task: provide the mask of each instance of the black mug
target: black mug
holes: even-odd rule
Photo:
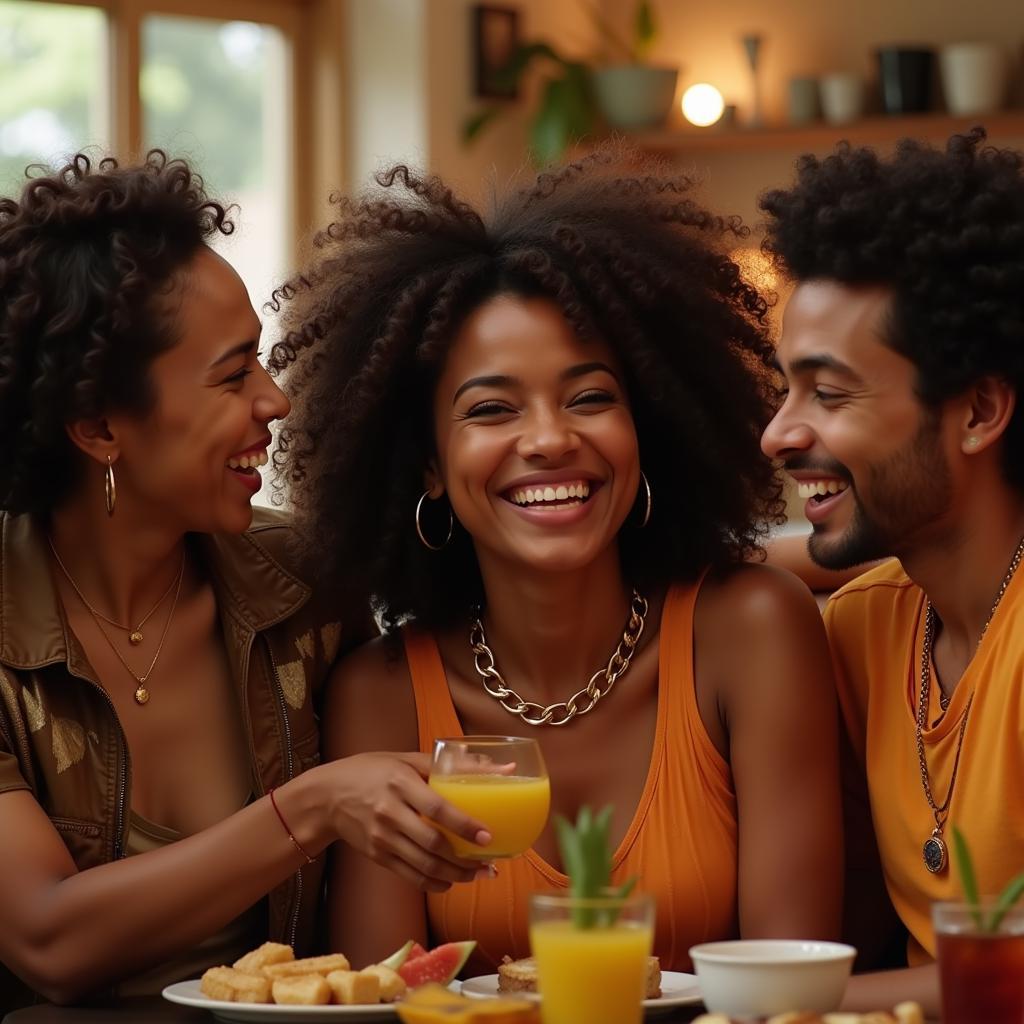
[[[888,47],[877,50],[883,106],[887,114],[902,114],[923,112],[930,109],[934,60],[934,51],[930,49],[895,47]]]

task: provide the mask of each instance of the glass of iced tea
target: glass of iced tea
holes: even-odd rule
[[[542,832],[547,820],[550,802],[550,786],[547,772],[539,746],[534,739],[502,736],[467,736],[435,740],[428,784],[448,802],[484,824],[492,835],[492,842],[485,846],[475,845],[445,830],[455,853],[462,857],[487,861],[515,856],[529,849]]]
[[[941,987],[944,1024],[1020,1024],[1024,1019],[1024,907],[1011,908],[1002,915],[997,909],[997,900],[981,899],[977,904],[942,902],[933,904],[932,915],[936,935]]]

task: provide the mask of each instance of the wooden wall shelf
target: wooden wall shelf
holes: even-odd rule
[[[828,151],[839,141],[844,139],[856,145],[887,144],[907,136],[933,142],[941,142],[956,132],[962,132],[979,123],[985,126],[991,138],[1024,137],[1024,110],[1007,110],[985,116],[957,117],[946,114],[927,114],[904,116],[873,116],[843,125],[835,125],[820,121],[808,125],[767,127],[759,129],[710,127],[706,129],[676,128],[635,133],[631,136],[640,146],[649,151],[674,155],[703,152],[747,152],[779,150]]]

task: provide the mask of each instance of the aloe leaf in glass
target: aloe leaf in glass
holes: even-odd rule
[[[988,918],[983,917],[976,874],[966,839],[957,827],[953,825],[952,832],[953,842],[957,865],[965,900],[977,927],[980,932],[993,934],[997,932],[1005,916],[1017,903],[1024,894],[1024,873],[1017,876],[1008,883],[996,900],[996,904]]]
[[[564,869],[569,877],[570,896],[582,901],[597,901],[610,898],[627,898],[638,880],[633,876],[617,889],[610,886],[612,856],[609,841],[612,806],[606,806],[595,816],[587,805],[580,809],[575,827],[561,815],[555,815],[555,823]],[[583,929],[613,926],[618,915],[618,908],[581,905],[572,909],[572,919],[575,927]]]

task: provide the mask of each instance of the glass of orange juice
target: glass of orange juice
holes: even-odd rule
[[[492,842],[485,846],[475,845],[445,830],[455,853],[464,858],[484,860],[515,856],[529,849],[541,833],[547,820],[550,802],[550,787],[547,772],[539,746],[534,739],[500,736],[468,736],[435,740],[428,784],[447,801],[484,824],[492,836]]]
[[[530,915],[530,946],[537,965],[543,1024],[636,1024],[641,1020],[648,962],[653,945],[654,903],[648,894],[587,898],[545,893],[531,896]]]

